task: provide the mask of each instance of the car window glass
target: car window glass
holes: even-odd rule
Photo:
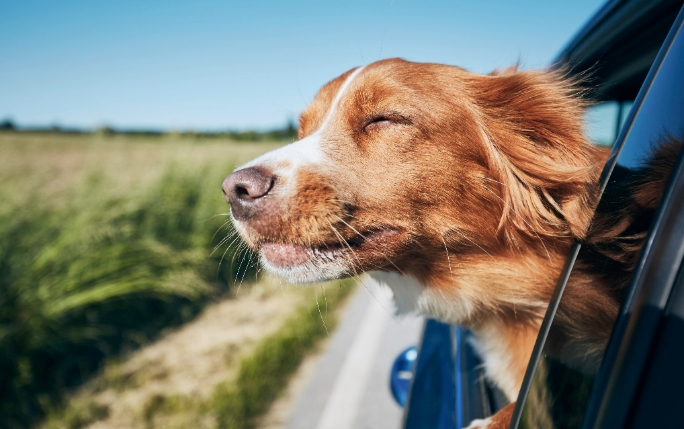
[[[585,120],[587,134],[592,142],[597,145],[609,147],[613,145],[618,133],[626,118],[634,101],[618,102],[620,101],[607,101],[591,106],[587,110]]]
[[[630,100],[632,101],[623,101],[622,104],[622,108],[620,109],[620,113],[618,129],[618,133],[620,132],[619,131],[623,126],[630,112],[632,107],[634,104],[634,100]],[[617,134],[616,137],[617,139]]]
[[[524,406],[519,428],[581,428],[594,383],[594,376],[600,365],[618,309],[610,303],[622,301],[629,286],[629,281],[667,181],[670,170],[678,156],[684,135],[684,38],[680,30],[643,100],[628,133],[599,205],[587,238],[583,244],[552,324]]]

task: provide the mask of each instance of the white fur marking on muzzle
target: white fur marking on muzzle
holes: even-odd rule
[[[359,67],[348,77],[338,91],[320,127],[312,134],[300,140],[273,151],[267,153],[251,161],[236,169],[237,170],[255,166],[270,167],[274,169],[274,173],[282,177],[286,177],[294,173],[299,166],[307,164],[321,164],[325,161],[324,152],[321,147],[322,139],[322,134],[332,119],[341,99],[352,82],[358,75],[362,71],[364,67]]]

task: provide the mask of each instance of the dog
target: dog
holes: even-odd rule
[[[516,67],[482,76],[454,66],[389,59],[352,69],[325,84],[299,118],[299,140],[251,161],[228,176],[222,184],[235,226],[246,243],[259,254],[264,269],[293,283],[313,283],[368,273],[374,280],[392,289],[399,313],[412,312],[471,328],[488,377],[501,389],[510,401],[515,401],[550,297],[572,242],[579,240],[593,243],[597,253],[612,261],[625,257],[615,247],[621,234],[632,233],[628,225],[613,223],[608,215],[592,225],[598,194],[598,179],[609,152],[590,143],[583,130],[585,102],[579,83],[559,70],[520,71]],[[595,371],[619,307],[619,292],[590,258],[580,261],[565,292],[571,307],[558,313],[564,327],[557,337],[570,341],[552,343],[561,358],[586,371]],[[475,422],[473,427],[507,427],[513,408],[513,402],[489,420]],[[628,274],[631,259],[616,263]]]

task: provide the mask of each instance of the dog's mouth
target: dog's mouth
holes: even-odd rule
[[[281,268],[290,268],[314,262],[333,262],[341,260],[348,260],[355,266],[362,266],[371,261],[375,260],[379,257],[386,258],[392,253],[401,234],[400,229],[385,227],[372,229],[356,235],[349,239],[339,238],[339,241],[313,246],[280,242],[265,242],[260,245],[260,254],[268,263]]]

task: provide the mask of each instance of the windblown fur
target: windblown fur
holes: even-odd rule
[[[247,244],[259,253],[265,268],[293,282],[313,282],[371,272],[373,277],[393,288],[399,307],[470,327],[478,337],[477,345],[489,376],[512,401],[517,395],[540,324],[568,250],[575,239],[585,242],[589,251],[583,254],[567,288],[565,303],[557,315],[562,321],[550,340],[559,357],[584,370],[593,371],[607,339],[627,280],[634,265],[669,169],[671,145],[664,144],[620,192],[617,202],[604,197],[593,224],[599,174],[609,153],[588,141],[583,130],[585,102],[578,84],[558,70],[522,71],[513,68],[480,76],[457,67],[391,59],[350,70],[325,85],[300,117],[299,141],[252,161],[228,177],[223,185],[238,229]]]

